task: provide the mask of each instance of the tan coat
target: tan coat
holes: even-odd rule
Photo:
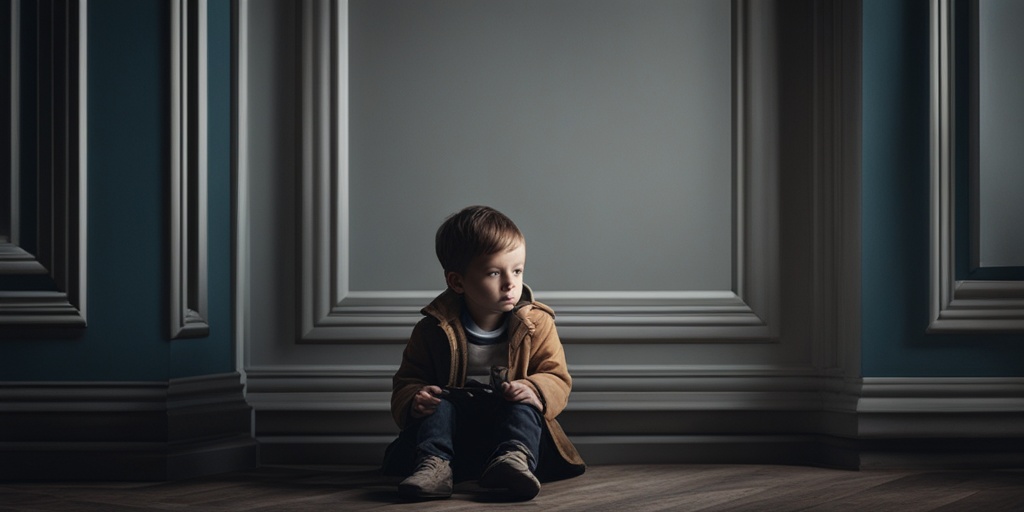
[[[569,473],[581,474],[585,463],[556,420],[567,404],[573,381],[568,371],[562,346],[554,325],[554,313],[548,306],[534,301],[532,291],[524,285],[523,296],[509,317],[508,331],[509,335],[509,381],[524,379],[530,383],[544,406],[543,414],[548,432]],[[426,316],[415,327],[404,352],[401,365],[393,379],[391,409],[394,419],[400,428],[405,428],[411,420],[411,402],[416,392],[424,385],[451,386],[464,386],[467,378],[467,340],[460,318],[463,305],[462,297],[448,289],[421,311]]]

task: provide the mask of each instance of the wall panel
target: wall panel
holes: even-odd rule
[[[960,332],[995,333],[1024,331],[1024,281],[1014,280],[980,279],[959,275],[957,271],[968,257],[957,250],[958,238],[972,236],[959,226],[957,208],[966,206],[956,200],[958,192],[963,195],[964,181],[958,179],[958,162],[965,147],[957,144],[958,133],[962,133],[970,118],[966,116],[957,117],[958,94],[957,89],[957,69],[969,64],[956,53],[957,37],[966,31],[956,31],[956,25],[970,22],[957,14],[952,0],[933,0],[930,5],[931,63],[930,77],[931,95],[931,160],[930,164],[931,184],[930,226],[931,248],[931,291],[929,332]]]
[[[2,32],[8,38],[9,96],[4,144],[7,169],[0,176],[5,182],[0,200],[5,226],[0,231],[0,324],[83,327],[86,322],[86,267],[87,71],[87,2],[83,0],[23,5],[20,0],[12,0],[8,5],[7,25]]]
[[[324,342],[404,339],[418,317],[418,309],[440,291],[428,285],[441,273],[427,270],[432,232],[447,212],[490,198],[533,227],[541,247],[562,247],[540,263],[538,297],[558,309],[565,339],[773,339],[777,333],[778,267],[776,97],[777,88],[767,76],[771,31],[756,5],[737,1],[729,12],[718,2],[673,3],[669,14],[655,8],[623,13],[604,3],[567,32],[599,42],[592,24],[628,22],[634,31],[603,37],[632,42],[655,29],[667,34],[680,27],[658,27],[666,16],[713,29],[682,41],[654,39],[641,50],[657,54],[649,68],[633,69],[630,46],[611,56],[601,44],[561,44],[558,26],[528,39],[569,55],[555,60],[555,67],[582,60],[572,52],[584,52],[590,60],[566,71],[561,83],[541,88],[551,69],[505,47],[517,39],[501,31],[553,16],[544,3],[533,5],[532,17],[508,17],[498,2],[487,9],[438,7],[421,13],[422,7],[353,3],[351,15],[345,4],[308,2],[303,13],[303,97],[301,216],[302,340]],[[378,83],[418,84],[434,76],[485,88],[498,110],[484,109],[460,91],[439,94],[430,84],[393,90]],[[526,111],[554,110],[534,126],[489,130],[485,147],[473,141],[482,134],[471,126],[490,118],[497,125]],[[425,41],[389,35],[394,31],[424,31],[443,30],[447,35],[429,57],[417,55]],[[643,130],[622,130],[615,104],[655,111],[664,103],[662,116],[632,113]],[[551,153],[483,167],[463,149],[496,157],[503,152]],[[591,137],[601,148],[563,141],[559,134],[578,134],[596,123],[612,127]],[[513,88],[484,62],[525,60],[506,72],[522,81]],[[464,63],[474,71],[460,78],[420,60]],[[469,33],[454,33],[442,27],[468,16],[480,18]],[[525,99],[550,93],[561,108],[540,108]],[[642,77],[665,89],[654,98],[642,87],[626,87]],[[430,150],[458,163],[438,165],[420,155]],[[417,108],[407,97],[429,96],[437,109]],[[698,67],[710,77],[698,83],[679,79]],[[432,133],[445,143],[407,136],[403,130]],[[587,75],[602,64],[615,81]],[[650,147],[648,131],[657,132],[667,142]],[[705,204],[686,215],[679,204]],[[455,47],[483,53],[478,62]],[[574,219],[577,224],[568,235],[560,225]],[[432,198],[425,203],[412,190],[427,191]],[[673,72],[653,73],[677,61]],[[448,119],[448,128],[432,126],[439,119]],[[579,120],[581,110],[598,121]],[[374,20],[392,11],[394,19]],[[573,288],[550,288],[559,281]],[[364,32],[385,33],[371,39]],[[428,187],[424,179],[443,186]]]

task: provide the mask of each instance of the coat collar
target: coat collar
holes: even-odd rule
[[[461,325],[460,317],[464,302],[463,297],[449,288],[439,295],[427,306],[420,310],[422,314],[431,316],[439,320],[442,324],[455,325]],[[534,327],[533,322],[529,320],[528,315],[533,309],[539,309],[546,312],[554,318],[554,312],[547,306],[534,300],[534,295],[531,288],[524,284],[522,296],[513,310],[513,317],[522,322],[532,331]]]

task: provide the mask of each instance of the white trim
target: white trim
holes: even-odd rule
[[[559,312],[560,335],[568,342],[636,339],[663,342],[725,339],[777,342],[779,331],[778,222],[776,211],[778,191],[773,184],[776,170],[772,159],[754,153],[754,148],[770,151],[773,131],[766,128],[772,118],[756,95],[767,94],[746,85],[755,68],[756,36],[768,37],[750,26],[764,7],[746,0],[733,1],[734,175],[733,290],[673,294],[657,292],[616,292],[557,291],[548,294]],[[374,341],[402,342],[421,315],[417,312],[434,293],[410,290],[395,293],[357,292],[349,291],[348,134],[348,1],[305,0],[302,5],[301,155],[299,275],[298,341],[331,343]],[[766,198],[751,196],[755,190]]]
[[[232,219],[234,272],[233,293],[233,314],[235,346],[235,367],[242,377],[242,383],[246,381],[245,371],[249,361],[249,346],[250,290],[249,285],[250,253],[249,234],[250,230],[249,211],[249,154],[248,89],[249,55],[248,24],[249,2],[245,0],[233,0],[233,15],[232,24],[235,40],[233,46],[233,82],[236,88],[232,97],[234,115],[232,128],[233,182],[232,196],[235,206]]]
[[[4,244],[4,257],[0,258],[0,274],[43,273],[53,280],[54,292],[0,290],[0,325],[41,325],[67,327],[82,327],[86,326],[87,240],[87,40],[87,0],[66,0],[65,19],[53,19],[53,26],[47,29],[61,32],[67,39],[67,47],[72,49],[64,61],[51,64],[67,66],[66,82],[53,84],[56,97],[67,104],[64,118],[55,117],[51,166],[39,170],[49,177],[40,180],[39,200],[40,220],[37,252],[32,255],[13,244]]]
[[[932,0],[930,13],[931,23],[931,289],[929,332],[1024,332],[1024,281],[976,281],[956,279],[955,168],[955,129],[958,121],[955,117],[955,55],[954,29],[955,23],[952,0]]]
[[[169,228],[170,268],[169,298],[170,338],[206,337],[209,333],[208,314],[208,282],[207,233],[208,199],[207,105],[208,101],[207,72],[207,0],[170,0],[170,54],[171,67],[170,102],[171,136],[170,147]]]
[[[88,57],[88,0],[79,0],[77,27],[78,33],[77,55],[78,60],[77,109],[78,137],[73,146],[76,150],[75,159],[77,161],[78,173],[74,200],[77,204],[78,211],[70,214],[73,219],[77,212],[77,223],[71,235],[78,252],[76,256],[78,268],[70,278],[78,281],[73,286],[75,292],[70,303],[77,304],[84,325],[87,316],[86,311],[87,284],[88,226],[88,171]]]

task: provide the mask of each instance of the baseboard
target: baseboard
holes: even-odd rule
[[[980,470],[1018,468],[1024,468],[1024,439],[1018,438],[950,439],[939,438],[929,439],[866,440],[860,441],[859,454],[859,469],[930,469],[941,470],[964,469]]]
[[[260,460],[262,464],[299,465],[338,465],[379,466],[383,459],[385,448],[396,437],[392,435],[354,435],[352,436],[261,436],[257,439],[260,444]]]
[[[853,386],[836,386],[834,380],[782,375],[667,375],[581,376],[577,392],[560,420],[590,464],[649,463],[712,463],[797,464],[847,468],[965,468],[1024,467],[1024,378],[867,378]],[[389,413],[383,377],[375,374],[276,377],[277,388],[258,381],[250,398],[255,407],[256,431],[261,446],[249,435],[253,409],[244,398],[238,373],[144,383],[0,383],[0,480],[167,480],[251,468],[260,463],[377,465],[396,430]]]
[[[574,443],[588,464],[763,464],[796,465],[857,469],[856,450],[849,441],[825,436],[809,435],[681,435],[677,436],[593,436],[573,437]]]
[[[172,447],[165,443],[99,442],[62,442],[0,443],[0,481],[153,481],[176,480],[253,468],[259,466],[259,450],[256,442],[248,435],[203,442],[194,442]]]
[[[239,374],[231,373],[158,382],[26,382],[0,384],[0,480],[164,480],[186,478],[256,467],[259,462],[259,446],[251,436],[251,408],[245,401]]]
[[[561,423],[589,464],[651,463],[709,463],[794,464],[844,468],[921,467],[1024,467],[1021,445],[1024,428],[1024,379],[990,378],[921,378],[844,380],[826,376],[783,374],[720,373],[659,370],[645,373],[631,369],[627,372],[580,372],[569,406],[560,417]],[[397,432],[388,409],[387,376],[379,372],[286,372],[249,374],[249,401],[255,407],[256,431],[265,464],[379,464],[385,447]]]
[[[1024,378],[864,378],[856,408],[857,428],[856,437],[863,439],[1003,439],[1024,438]]]

